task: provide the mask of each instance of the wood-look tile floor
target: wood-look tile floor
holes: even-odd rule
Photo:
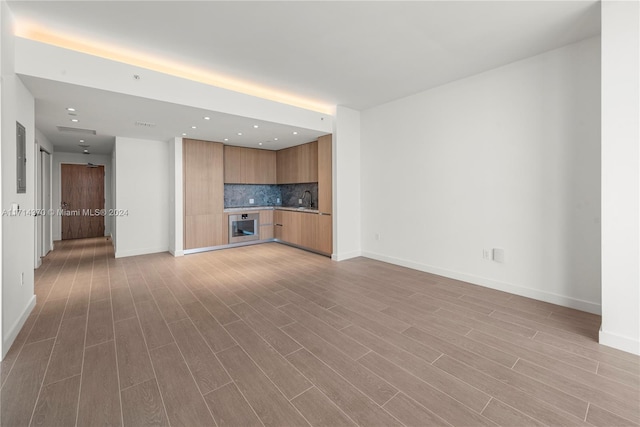
[[[402,426],[563,425],[623,426],[640,424],[639,357],[596,344],[600,317],[589,314],[363,258],[340,262],[274,243],[172,258],[167,253],[114,260],[111,242],[101,238],[60,242],[36,272],[37,305],[1,366],[1,426],[91,426],[95,425],[276,426]]]

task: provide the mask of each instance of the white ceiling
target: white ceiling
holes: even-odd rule
[[[9,5],[18,21],[37,25],[53,32],[126,49],[144,55],[174,61],[285,93],[291,93],[329,105],[341,105],[362,110],[577,41],[600,34],[600,9],[598,1],[475,1],[313,1],[258,2],[236,1],[10,1]],[[57,144],[63,143],[51,136],[52,115],[70,103],[87,98],[87,88],[70,89],[51,82],[30,80],[26,82],[36,97],[38,127]],[[129,100],[158,115],[131,118],[163,124],[163,129],[152,129],[148,137],[176,137],[185,125],[181,119],[206,112],[185,109],[181,114],[180,106],[156,105],[151,100]],[[95,124],[103,135],[117,135],[126,129],[126,136],[138,136],[112,107],[121,103],[116,94],[94,91],[91,113],[101,117]],[[217,129],[222,133],[203,133],[199,138],[220,140],[219,136],[241,126],[252,126],[253,122],[220,115]],[[252,145],[272,139],[278,127],[269,128],[264,124],[254,133],[256,138],[238,143]],[[104,97],[106,102],[94,102]]]

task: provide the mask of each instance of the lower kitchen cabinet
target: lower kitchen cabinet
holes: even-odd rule
[[[259,232],[260,240],[270,239],[274,238],[274,210],[259,210],[260,216],[260,221]]]
[[[318,228],[318,232],[317,251],[328,254],[332,254],[333,250],[332,231],[332,216],[327,214],[318,215],[319,219]]]
[[[332,224],[330,215],[321,215],[316,213],[275,210],[274,215],[274,226],[275,238],[283,242],[309,249],[326,254],[332,254]]]

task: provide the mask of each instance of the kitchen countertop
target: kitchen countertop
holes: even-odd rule
[[[241,212],[259,210],[284,210],[300,212],[315,213],[319,213],[319,210],[310,208],[302,207],[298,208],[298,207],[271,206],[270,206],[250,206],[246,207],[239,207],[225,208],[223,212]]]

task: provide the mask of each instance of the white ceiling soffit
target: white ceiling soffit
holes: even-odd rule
[[[53,143],[57,151],[82,152],[82,145],[90,145],[89,151],[94,154],[106,154],[112,151],[115,136],[165,141],[179,137],[217,141],[232,145],[275,150],[315,140],[326,132],[317,131],[227,114],[214,112],[192,107],[59,82],[30,76],[19,76],[36,99],[35,108],[37,128]],[[76,111],[67,111],[71,107]]]
[[[597,1],[513,1],[287,1],[281,2],[257,1],[8,1],[19,25],[27,24],[89,43],[98,43],[138,53],[143,56],[181,63],[209,72],[283,92],[296,94],[329,105],[341,105],[361,110],[600,34],[600,7]]]

